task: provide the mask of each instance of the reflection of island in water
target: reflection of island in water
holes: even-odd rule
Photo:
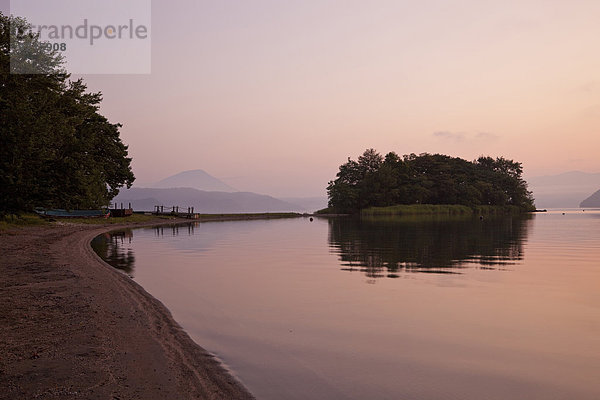
[[[472,265],[479,268],[492,269],[512,264],[523,257],[523,243],[526,239],[528,225],[531,215],[517,217],[478,218],[464,217],[401,217],[371,218],[333,218],[329,220],[329,245],[333,252],[339,254],[343,271],[363,271],[369,278],[398,277],[398,272],[458,273],[457,269]]]

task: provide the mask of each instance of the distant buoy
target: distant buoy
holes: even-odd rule
[[[313,220],[313,218],[311,216],[309,220],[312,222]]]
[[[481,216],[479,218],[480,220],[484,220],[482,219],[485,217]]]
[[[565,215],[564,211],[562,214],[563,215]]]

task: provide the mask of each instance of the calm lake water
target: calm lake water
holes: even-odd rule
[[[108,262],[124,270],[154,296],[161,300],[195,341],[218,357],[258,399],[579,399],[600,399],[600,211],[551,211],[523,218],[450,219],[424,218],[358,220],[346,218],[214,222],[121,231],[95,238],[93,246]]]

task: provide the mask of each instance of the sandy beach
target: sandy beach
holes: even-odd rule
[[[193,341],[173,319],[168,309],[131,279],[101,261],[88,244],[98,234],[124,225],[52,225],[16,229],[0,232],[0,386],[0,399],[74,399],[253,399],[252,395],[205,350]]]

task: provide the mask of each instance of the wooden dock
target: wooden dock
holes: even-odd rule
[[[195,219],[199,219],[199,214],[194,212],[194,207],[186,207],[174,206],[168,207],[161,205],[155,205],[154,207],[153,214],[158,215],[163,215],[176,216],[182,218]]]
[[[127,217],[133,215],[133,210],[131,206],[131,203],[128,204],[128,208],[125,208],[123,203],[120,203],[120,207],[119,209],[119,204],[115,203],[110,207],[109,208],[110,216],[113,217]]]

